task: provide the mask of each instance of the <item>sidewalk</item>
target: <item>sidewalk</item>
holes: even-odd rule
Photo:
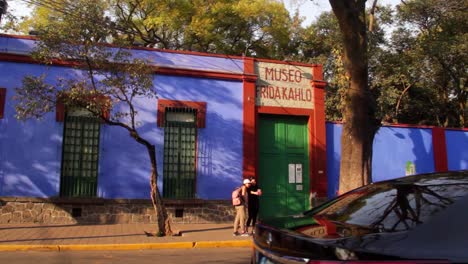
[[[149,236],[144,232],[155,232],[155,224],[117,224],[95,225],[51,225],[29,224],[0,224],[0,251],[33,250],[52,250],[56,251],[69,250],[124,250],[170,248],[191,248],[214,247],[250,247],[252,244],[252,237],[232,237],[232,225],[228,224],[173,224],[172,230],[181,230],[181,236],[159,237]]]

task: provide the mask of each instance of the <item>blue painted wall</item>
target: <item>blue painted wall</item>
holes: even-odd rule
[[[341,155],[341,143],[342,125],[340,124],[326,122],[326,133],[327,155],[327,170],[328,190],[327,194],[330,198],[335,196],[338,191],[339,187],[340,159]]]
[[[374,139],[373,146],[372,180],[375,182],[405,176],[406,163],[409,161],[415,164],[416,173],[427,173],[435,171],[434,158],[434,153],[432,145],[432,129],[428,128],[407,128],[387,126],[379,129]],[[327,122],[326,126],[327,140],[327,156],[328,198],[335,197],[339,187],[339,177],[340,165],[342,124],[332,123]],[[449,170],[453,170],[468,169],[468,132],[460,130],[446,130],[447,154]]]
[[[32,74],[39,75],[45,72],[47,68],[36,65],[27,65],[15,63],[10,63],[0,62],[0,87],[7,87],[7,95],[4,118],[0,120],[0,195],[7,196],[23,196],[50,197],[58,195],[62,136],[63,129],[62,124],[55,122],[55,113],[48,114],[41,120],[33,120],[24,122],[16,120],[13,100],[14,88],[19,86],[23,77],[27,74]],[[57,76],[61,75],[60,69],[52,68],[47,71],[52,76]]]
[[[154,81],[160,98],[173,100],[202,101],[207,103],[206,127],[198,130],[197,192],[198,198],[209,199],[226,199],[231,196],[229,191],[239,184],[242,178],[242,82],[236,82],[157,75]],[[148,155],[145,148],[134,141],[125,130],[104,126],[103,131],[99,186],[100,196],[107,198],[148,198],[150,169]],[[139,130],[142,135],[156,145],[159,178],[157,183],[162,187],[163,169],[163,144],[164,130],[156,126],[157,101],[142,100],[139,106],[139,117],[141,124]]]
[[[435,171],[432,144],[432,129],[389,127],[381,127],[374,138],[372,167],[373,181],[380,181],[400,177],[405,175],[406,163],[409,161],[415,164],[416,173],[423,173]]]
[[[0,87],[7,87],[7,95],[5,117],[0,120],[0,196],[20,196],[49,197],[58,196],[59,188],[62,144],[63,124],[55,121],[55,112],[49,113],[41,120],[30,120],[22,122],[15,119],[14,102],[14,88],[21,86],[21,81],[27,74],[36,75],[47,74],[47,80],[53,83],[57,77],[66,77],[80,75],[79,71],[63,67],[49,67],[33,64],[5,62],[0,62]],[[242,163],[243,89],[242,82],[164,75],[154,75],[154,84],[160,99],[207,102],[206,127],[198,130],[197,191],[198,197],[204,199],[229,199],[231,190],[239,185],[242,177]],[[98,185],[98,196],[105,198],[148,198],[150,169],[148,156],[145,148],[130,138],[127,131],[118,127],[103,126],[101,131],[100,158]],[[415,164],[417,173],[432,172],[434,168],[432,141],[432,130],[423,128],[381,127],[374,139],[373,174],[373,181],[380,181],[405,175],[406,162],[410,161]],[[190,54],[181,54],[159,51],[135,50],[135,56],[147,58],[159,66],[236,73],[243,73],[243,61],[238,59],[212,57]],[[139,132],[157,147],[158,181],[160,187],[163,183],[163,129],[157,127],[157,100],[141,99],[138,105]],[[328,197],[334,197],[338,188],[341,151],[342,124],[326,123],[327,155]],[[448,165],[450,170],[468,169],[468,132],[459,130],[446,130]],[[0,37],[0,52],[8,52],[12,54],[27,54],[35,44],[30,40]],[[116,105],[114,111],[121,106]]]
[[[36,75],[47,74],[47,80],[53,83],[56,78],[80,74],[80,72],[64,67],[46,67],[42,65],[20,63],[0,62],[0,87],[7,87],[7,95],[5,117],[0,120],[0,196],[20,196],[49,197],[58,196],[59,189],[62,143],[63,124],[55,121],[55,112],[49,113],[41,121],[31,120],[23,122],[16,120],[13,99],[15,87],[21,86],[21,80],[27,75]],[[154,84],[159,98],[178,100],[207,102],[206,127],[198,130],[198,154],[197,196],[204,199],[226,199],[230,197],[230,191],[240,184],[242,177],[242,108],[243,86],[241,81],[229,81],[161,75],[155,75]],[[149,198],[149,185],[150,169],[148,156],[145,148],[130,138],[127,131],[118,127],[103,126],[101,128],[100,161],[98,183],[98,196],[105,198]],[[234,59],[159,52],[152,53],[159,65],[228,72],[243,72],[243,61]],[[162,187],[163,141],[163,130],[156,125],[157,100],[141,99],[138,105],[139,132],[157,146],[158,184]],[[8,51],[19,54],[26,54],[33,45],[30,40],[0,38],[0,48],[2,52]],[[137,51],[135,55],[148,57],[152,54],[148,51]]]
[[[446,134],[447,151],[448,165],[448,170],[464,170],[468,169],[468,131],[452,130],[446,130],[445,134]]]

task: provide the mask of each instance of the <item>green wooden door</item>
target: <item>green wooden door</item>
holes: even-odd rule
[[[260,218],[265,218],[288,215],[301,212],[309,208],[309,164],[308,133],[308,118],[304,117],[271,115],[261,115],[259,121],[259,184],[264,194],[260,198]]]

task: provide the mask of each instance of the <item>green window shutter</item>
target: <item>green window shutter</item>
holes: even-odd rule
[[[99,153],[100,121],[96,118],[87,116],[80,116],[66,115],[64,125],[64,132],[62,156],[61,181],[60,186],[60,196],[65,197],[95,197],[97,192],[98,161]]]
[[[164,151],[163,174],[163,193],[165,198],[184,199],[195,198],[196,176],[196,140],[197,136],[196,117],[196,110],[188,108],[167,108],[164,127]]]

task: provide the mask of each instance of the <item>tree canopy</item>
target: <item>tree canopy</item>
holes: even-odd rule
[[[344,70],[342,37],[335,14],[328,12],[322,14],[309,26],[302,26],[303,19],[296,13],[290,14],[281,0],[260,0],[248,1],[220,0],[216,1],[184,0],[177,1],[165,0],[100,0],[92,2],[102,7],[105,13],[101,24],[112,30],[101,40],[110,43],[124,43],[165,49],[184,50],[291,60],[323,64],[325,77],[329,84],[326,89],[327,121],[343,121],[344,89],[348,82]],[[450,127],[466,127],[466,104],[467,98],[465,61],[466,62],[467,19],[464,15],[466,1],[447,0],[412,0],[403,2],[393,8],[376,5],[373,30],[368,32],[369,89],[375,102],[376,117],[384,123],[401,123]],[[15,28],[24,32],[37,31],[53,21],[61,18],[78,7],[74,0],[24,0],[34,6],[33,15]]]

